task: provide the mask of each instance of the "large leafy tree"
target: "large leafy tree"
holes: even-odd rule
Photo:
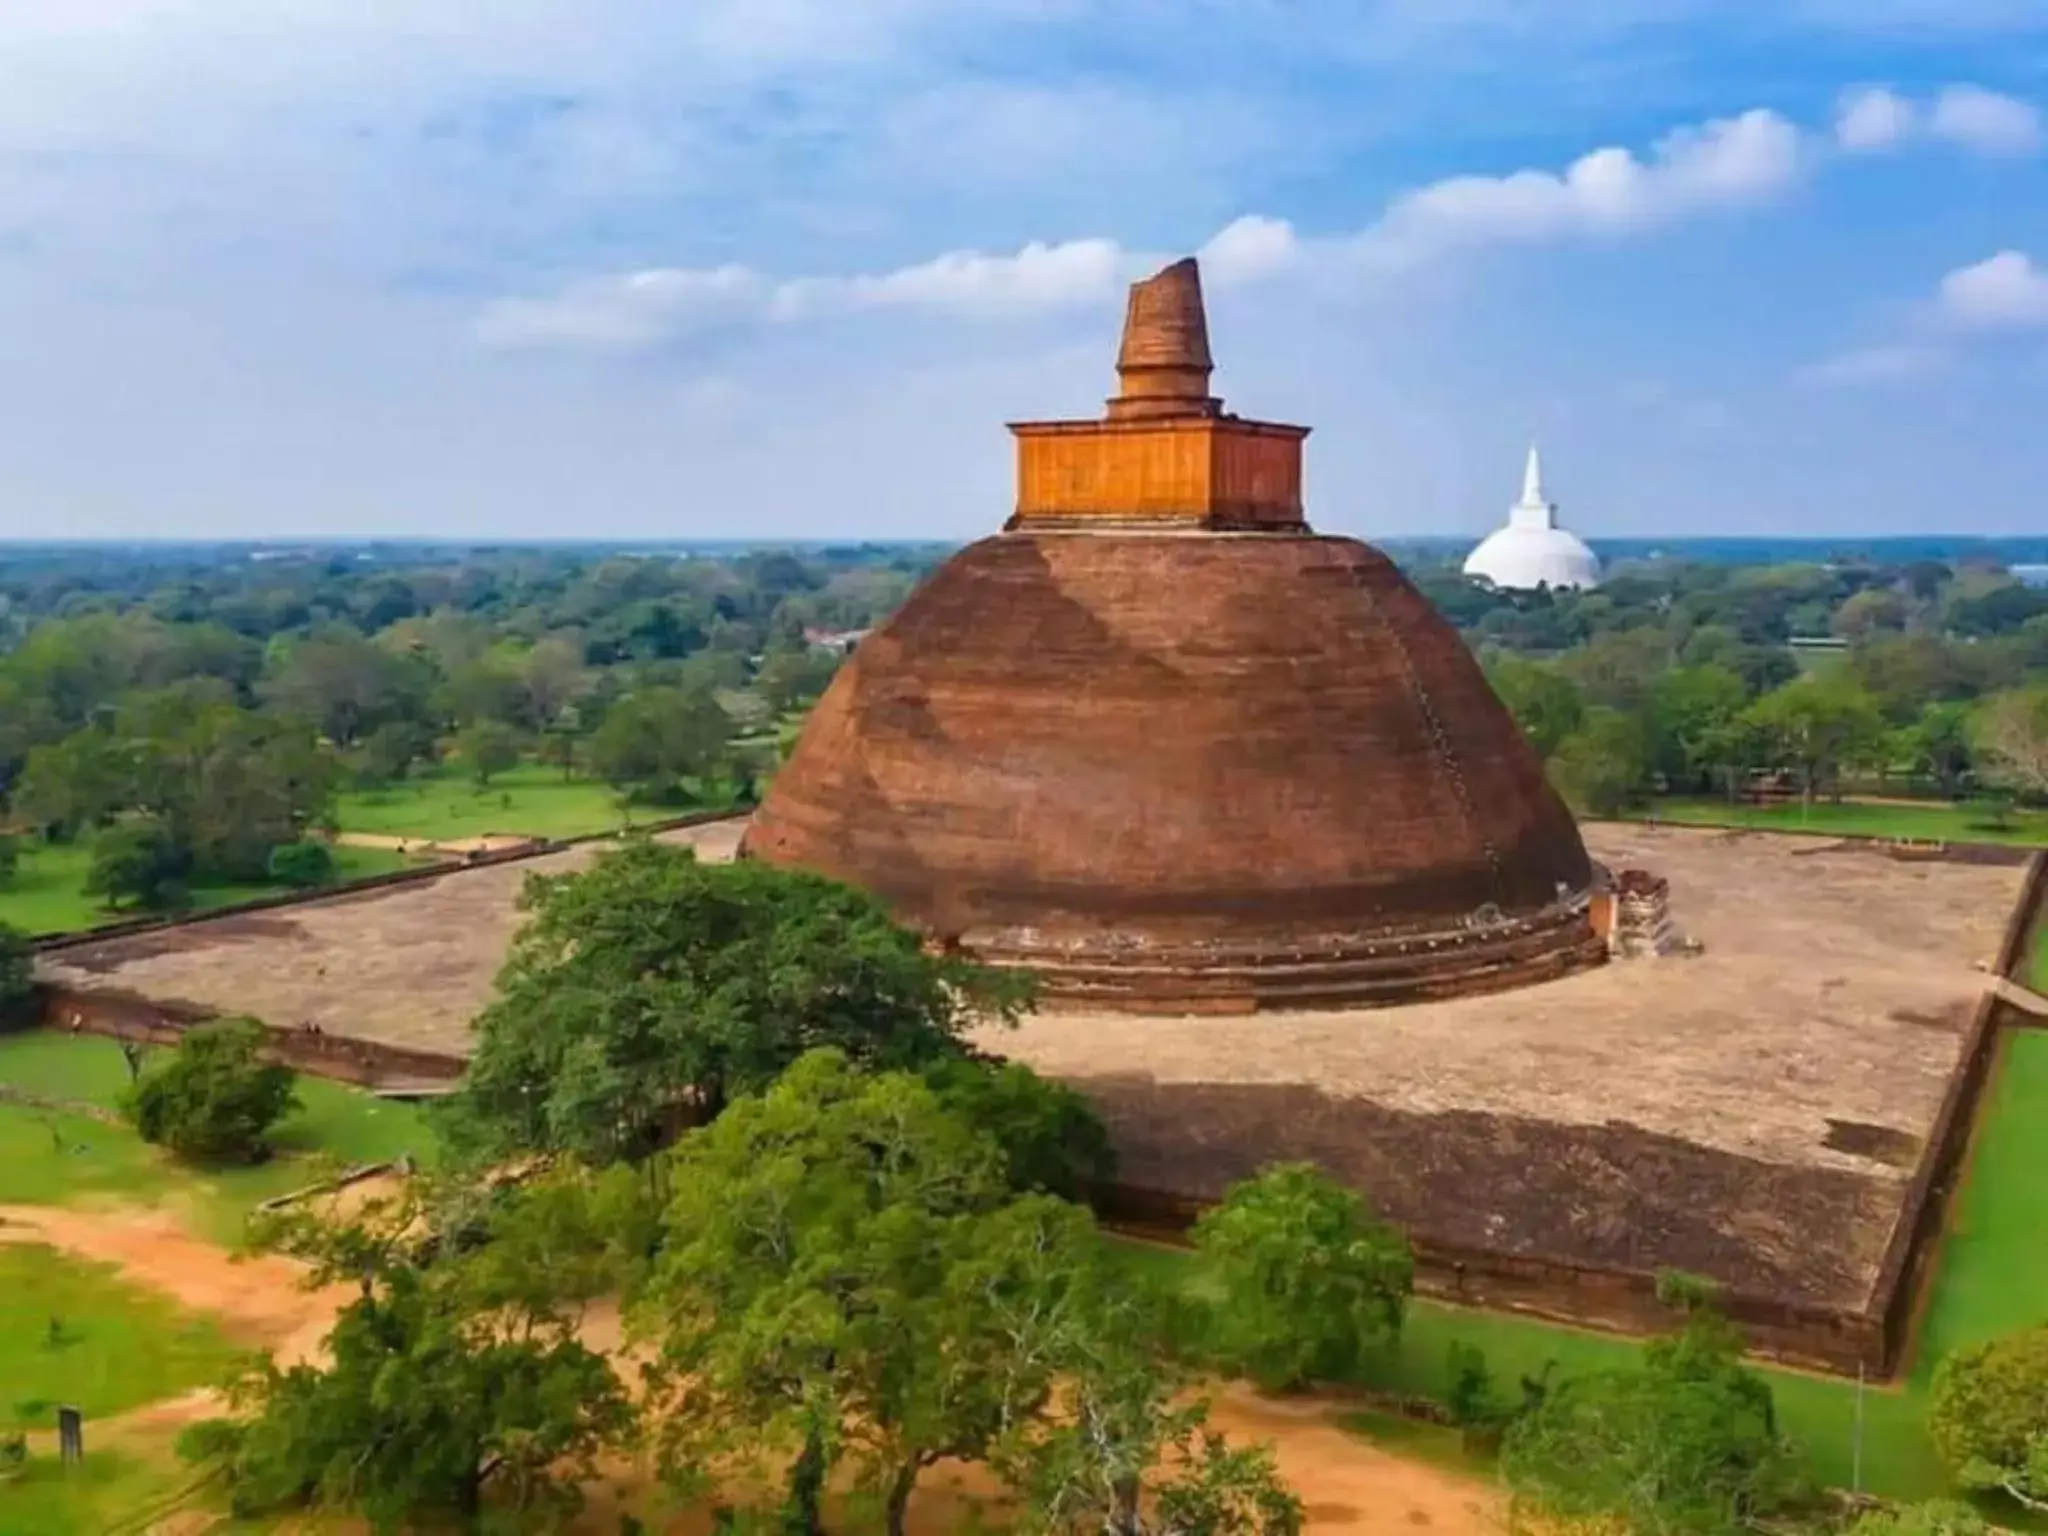
[[[1019,1193],[1047,1193],[1071,1200],[1083,1200],[1094,1187],[1113,1178],[1117,1161],[1107,1130],[1085,1097],[1067,1085],[1040,1076],[1027,1066],[969,1055],[941,1057],[924,1069],[924,1078],[947,1108],[995,1139],[1003,1154],[1010,1186]]]
[[[1486,678],[1540,758],[1548,759],[1568,737],[1579,729],[1585,714],[1585,703],[1576,685],[1553,664],[1533,660],[1508,652],[1498,652],[1486,658]]]
[[[2048,685],[2035,685],[1998,694],[1986,702],[1976,717],[1974,736],[1978,756],[1996,783],[2014,792],[2037,796],[2048,792]]]
[[[910,1073],[860,1074],[836,1051],[802,1058],[766,1094],[743,1100],[674,1149],[663,1244],[635,1308],[635,1322],[659,1350],[653,1411],[663,1467],[686,1488],[757,1486],[781,1473],[785,1529],[821,1531],[824,1487],[835,1478],[873,1499],[891,1536],[900,1536],[919,1475],[940,1458],[988,1462],[1022,1494],[1039,1530],[1141,1530],[1140,1508],[1201,1510],[1205,1522],[1164,1527],[1191,1530],[1293,1529],[1238,1521],[1241,1509],[1293,1510],[1266,1465],[1197,1437],[1201,1413],[1168,1405],[1178,1379],[1158,1351],[1159,1329],[1111,1266],[1084,1209],[1040,1194],[1012,1199],[1002,1150]]]
[[[1272,1388],[1293,1388],[1315,1379],[1344,1379],[1371,1352],[1397,1340],[1413,1280],[1413,1255],[1400,1231],[1373,1219],[1362,1195],[1335,1183],[1311,1163],[1275,1164],[1230,1188],[1222,1202],[1201,1217],[1194,1230],[1195,1247],[1216,1286],[1213,1343],[1224,1363]]]
[[[1696,789],[1706,782],[1717,767],[1717,748],[1748,700],[1742,677],[1723,665],[1695,665],[1675,668],[1659,676],[1650,686],[1647,710],[1649,766],[1675,789]]]
[[[243,1018],[195,1026],[181,1037],[176,1048],[133,1084],[125,1106],[141,1138],[189,1160],[207,1162],[256,1162],[268,1154],[268,1133],[297,1103],[292,1072],[264,1059],[265,1034],[260,1024]]]
[[[20,1022],[29,1014],[35,993],[35,962],[33,945],[27,934],[9,924],[0,921],[0,1030]]]
[[[732,1096],[765,1086],[808,1049],[832,1045],[862,1065],[881,1069],[917,1067],[958,1052],[960,1034],[977,1017],[1012,1020],[1028,998],[1024,980],[952,957],[931,955],[870,896],[822,878],[751,862],[706,866],[687,849],[635,838],[580,874],[532,879],[523,899],[528,917],[498,978],[496,998],[478,1019],[478,1045],[463,1091],[452,1108],[456,1131],[482,1149],[568,1150],[594,1164],[645,1158],[682,1122],[714,1116]]]
[[[1803,799],[1809,802],[1818,790],[1834,781],[1845,769],[1878,766],[1891,743],[1884,718],[1875,701],[1845,670],[1805,675],[1752,702],[1742,717],[1765,745],[1772,765],[1792,771],[1799,783]]]
[[[262,1234],[265,1244],[310,1261],[309,1285],[350,1281],[359,1291],[327,1337],[323,1360],[281,1368],[266,1359],[238,1378],[230,1391],[234,1416],[197,1426],[180,1441],[186,1455],[224,1470],[235,1513],[255,1517],[309,1506],[360,1514],[381,1534],[453,1517],[472,1530],[486,1513],[499,1530],[545,1525],[581,1506],[578,1478],[591,1476],[597,1454],[621,1441],[633,1425],[632,1407],[611,1364],[576,1335],[584,1306],[612,1280],[575,1213],[586,1208],[548,1188],[502,1203],[466,1249],[446,1240],[421,1199],[374,1203],[347,1223],[287,1219]]]
[[[708,687],[668,686],[637,689],[609,707],[590,742],[589,759],[593,772],[620,792],[659,804],[680,799],[684,780],[709,775],[723,764],[733,733],[733,723]]]
[[[1937,1370],[1928,1409],[1928,1429],[1937,1449],[1961,1485],[1969,1489],[2001,1492],[2033,1511],[2048,1511],[2048,1327],[2037,1327],[1997,1340],[1962,1347],[1946,1356]]]
[[[1587,710],[1583,725],[1563,740],[1548,764],[1549,775],[1559,792],[1579,810],[1595,816],[1615,815],[1644,793],[1648,784],[1648,769],[1641,718],[1611,708],[1597,707]]]
[[[1636,1536],[1719,1536],[1744,1530],[1795,1502],[1806,1489],[1798,1455],[1779,1432],[1769,1385],[1740,1363],[1738,1338],[1725,1320],[1696,1298],[1683,1331],[1646,1345],[1642,1365],[1568,1378],[1549,1390],[1534,1409],[1510,1426],[1500,1464],[1516,1500],[1550,1523],[1613,1523]]]

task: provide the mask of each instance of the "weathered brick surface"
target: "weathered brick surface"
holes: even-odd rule
[[[819,870],[873,889],[908,919],[971,950],[1034,964],[1052,989],[1131,1009],[1378,1001],[1552,975],[1600,956],[1584,907],[1592,871],[1575,825],[1459,637],[1379,551],[1352,540],[1316,536],[1017,532],[983,540],[953,558],[862,646],[822,700],[746,836],[749,855]]]

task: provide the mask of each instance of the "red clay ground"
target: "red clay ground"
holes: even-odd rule
[[[294,1361],[316,1353],[336,1311],[353,1293],[345,1285],[310,1294],[299,1285],[300,1266],[276,1257],[240,1258],[185,1233],[164,1213],[88,1212],[36,1207],[0,1207],[0,1240],[38,1241],[93,1260],[116,1264],[132,1282],[162,1290],[189,1308],[213,1313],[237,1337]],[[1309,1530],[1367,1536],[1408,1536],[1425,1528],[1457,1536],[1489,1536],[1506,1528],[1500,1492],[1484,1482],[1400,1459],[1333,1426],[1328,1405],[1305,1400],[1276,1404],[1234,1387],[1219,1394],[1212,1421],[1235,1440],[1272,1442],[1284,1476],[1306,1504]],[[135,1411],[95,1428],[125,1446],[162,1453],[179,1427],[220,1407],[214,1394],[201,1392]],[[912,1507],[912,1529],[922,1536],[953,1536],[966,1509],[961,1493],[988,1494],[986,1482],[941,1467]],[[617,1490],[600,1489],[574,1530],[589,1536],[616,1531]],[[617,1320],[607,1312],[594,1316],[587,1334],[595,1347],[617,1347]],[[341,1536],[361,1529],[354,1521],[295,1521],[305,1535]],[[197,1536],[210,1522],[187,1514],[163,1530]],[[709,1530],[708,1520],[684,1519],[662,1527],[679,1533]]]

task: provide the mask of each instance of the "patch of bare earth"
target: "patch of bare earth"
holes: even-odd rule
[[[475,868],[455,868],[433,880],[336,896],[266,912],[234,915],[67,950],[45,962],[46,977],[59,985],[137,994],[161,1003],[184,1003],[226,1014],[252,1015],[277,1028],[318,1027],[323,1033],[463,1055],[473,1043],[469,1023],[489,999],[492,982],[521,919],[517,900],[529,875],[565,873],[585,866],[602,846],[586,844],[559,854]],[[733,818],[659,835],[661,841],[694,846],[708,859],[729,859],[745,823]]]
[[[0,1207],[0,1240],[33,1241],[118,1267],[129,1280],[164,1292],[190,1309],[214,1314],[231,1333],[253,1346],[273,1349],[285,1364],[316,1356],[335,1315],[354,1293],[347,1285],[307,1291],[302,1265],[276,1256],[241,1257],[187,1234],[162,1212],[83,1212],[37,1207]],[[1423,1527],[1455,1536],[1490,1536],[1506,1528],[1500,1491],[1483,1482],[1396,1457],[1333,1426],[1326,1407],[1308,1399],[1278,1402],[1229,1386],[1213,1399],[1212,1423],[1239,1443],[1271,1443],[1284,1478],[1305,1504],[1308,1531],[1354,1533],[1358,1536],[1410,1536]],[[943,1464],[931,1472],[911,1508],[911,1529],[921,1536],[953,1536],[977,1508],[1000,1510],[996,1486],[978,1469]],[[141,1408],[93,1427],[95,1436],[160,1448],[177,1429],[220,1408],[217,1394],[201,1391]],[[616,1532],[619,1512],[645,1503],[645,1475],[624,1467],[618,1480],[590,1489],[590,1506],[572,1529],[590,1536]],[[617,1354],[625,1348],[615,1307],[593,1307],[582,1333],[591,1347]],[[214,1517],[190,1509],[167,1514],[154,1530],[165,1536],[195,1536],[214,1527]],[[321,1517],[298,1520],[287,1527],[310,1536],[342,1536],[362,1529],[359,1522]],[[708,1512],[685,1512],[659,1527],[673,1533],[709,1532]]]

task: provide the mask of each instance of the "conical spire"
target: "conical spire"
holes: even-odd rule
[[[1549,528],[1555,526],[1555,509],[1549,501],[1542,483],[1540,459],[1537,447],[1533,441],[1528,449],[1521,498],[1511,510],[1509,521],[1512,526]]]
[[[1172,264],[1151,278],[1132,284],[1118,363],[1120,393],[1107,404],[1110,419],[1210,416],[1220,413],[1220,402],[1208,395],[1212,365],[1198,263],[1190,256]]]

